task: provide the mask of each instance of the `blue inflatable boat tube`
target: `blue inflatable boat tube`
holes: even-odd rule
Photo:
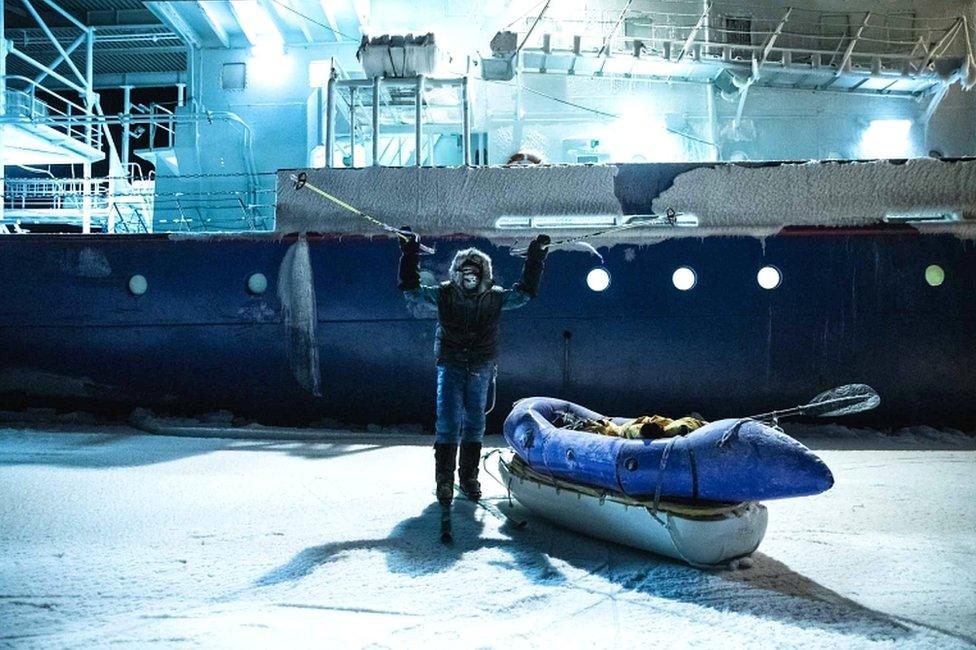
[[[568,401],[545,397],[533,397],[518,401],[504,423],[504,435],[515,452],[534,470],[558,478],[601,488],[635,498],[664,497],[726,502],[756,501],[818,494],[830,488],[835,480],[822,460],[802,444],[778,430],[754,420],[744,419],[725,419],[712,422],[684,436],[652,440],[626,439],[560,428],[553,424],[567,412],[584,419],[601,419],[605,416]],[[618,424],[626,418],[613,418]]]

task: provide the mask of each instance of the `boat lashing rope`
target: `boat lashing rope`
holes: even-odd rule
[[[491,384],[490,386],[492,395],[490,405],[485,412],[485,416],[489,414],[495,409],[497,398],[497,373],[498,375],[497,364],[493,369]]]
[[[358,209],[339,198],[308,182],[306,171],[298,174],[291,174],[290,178],[293,182],[295,191],[306,188],[352,213],[388,232],[395,233],[400,240],[407,241],[416,236],[413,232],[392,226]],[[434,254],[436,249],[419,243],[421,252],[427,254]]]
[[[657,520],[657,513],[659,509],[663,482],[666,468],[669,456],[672,449],[681,436],[675,436],[670,439],[663,451],[661,458],[658,475],[654,492],[652,504],[649,510],[652,516]]]
[[[482,457],[482,471],[502,487],[506,489],[506,497],[510,507],[514,506],[511,489],[511,475],[507,485],[498,477],[489,470],[487,463],[489,458],[493,455],[498,454],[500,462],[505,462],[500,447],[486,452]]]
[[[559,492],[564,491],[584,496],[596,498],[602,503],[609,501],[630,507],[637,507],[646,509],[650,512],[654,505],[653,500],[639,498],[557,478],[543,473],[530,466],[515,454],[509,462],[502,456],[499,461],[506,464],[511,476],[523,481],[528,480],[548,486]],[[657,512],[676,515],[688,518],[705,519],[735,515],[750,507],[753,502],[730,503],[703,501],[694,503],[673,501],[662,495],[656,506]],[[494,454],[501,454],[501,449],[494,449],[483,456],[485,472],[503,487],[507,487],[500,479],[487,471],[487,459]]]

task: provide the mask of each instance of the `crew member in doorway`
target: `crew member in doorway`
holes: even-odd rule
[[[435,458],[436,496],[442,504],[451,504],[454,492],[454,473],[457,468],[460,488],[465,495],[476,500],[480,498],[479,464],[485,430],[487,396],[495,377],[500,315],[502,311],[521,307],[537,294],[550,239],[547,235],[539,235],[529,245],[521,278],[510,290],[494,284],[491,257],[474,247],[457,251],[450,266],[449,279],[436,286],[421,285],[419,269],[419,239],[411,233],[400,241],[399,287],[408,301],[436,307],[438,319],[435,341],[437,384]]]

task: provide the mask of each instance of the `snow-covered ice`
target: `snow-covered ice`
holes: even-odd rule
[[[976,446],[968,436],[922,429],[891,437],[869,432],[838,437],[835,430],[801,429],[836,475],[836,487],[817,497],[769,502],[770,527],[750,569],[705,571],[565,531],[532,517],[526,530],[515,530],[464,501],[455,506],[455,545],[446,548],[437,542],[438,517],[431,493],[432,454],[427,437],[384,444],[343,444],[162,437],[122,427],[34,426],[34,430],[0,428],[0,645],[29,648],[165,645],[216,647],[638,647],[665,643],[722,647],[971,647],[976,640]],[[486,478],[487,492],[501,495],[503,490]]]

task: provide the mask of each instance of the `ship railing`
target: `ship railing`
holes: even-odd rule
[[[90,199],[90,205],[93,210],[103,210],[109,207],[112,191],[110,179],[67,179],[51,178],[38,179],[13,178],[7,177],[5,181],[4,202],[5,210],[83,210],[86,199]]]
[[[148,142],[150,151],[159,148],[170,148],[174,145],[176,130],[176,116],[174,111],[161,104],[153,102],[147,105],[138,104],[133,106],[133,112],[142,114],[141,118],[129,118],[130,123],[146,123],[149,133]],[[163,136],[163,144],[159,146],[156,145],[157,136],[160,132]]]
[[[125,203],[117,200],[112,206],[107,216],[107,231],[115,233],[145,233],[152,232],[151,221],[147,217],[145,211],[140,203]]]
[[[6,114],[2,116],[4,121],[25,122],[45,125],[60,131],[72,139],[84,142],[92,148],[101,149],[102,135],[100,129],[90,129],[93,113],[85,107],[62,94],[45,87],[33,79],[19,75],[5,75],[7,106]]]
[[[170,196],[157,196],[154,205],[154,223],[165,230],[202,232],[220,230],[245,231],[258,231],[268,229],[274,221],[270,216],[276,206],[274,202],[249,203],[246,199],[250,192],[228,191],[205,196],[196,196],[192,194],[176,193]],[[275,194],[274,188],[257,191],[263,194]]]
[[[155,206],[155,185],[154,181],[129,177],[124,184],[116,184],[114,194],[110,197],[110,206],[108,226],[108,232],[126,233],[139,232],[144,233],[153,231],[153,214]]]
[[[144,181],[152,181],[155,177],[155,170],[144,171],[141,164],[136,162],[128,162],[126,165],[126,179],[133,183]]]
[[[106,232],[119,233],[152,232],[153,190],[151,181],[139,180],[128,183],[119,183],[120,179],[107,178],[91,179],[37,179],[7,178],[5,185],[4,205],[5,217],[31,223],[62,224],[82,224],[87,210],[91,225]]]
[[[23,117],[30,119],[47,116],[49,110],[46,104],[38,100],[32,91],[13,88],[7,88],[5,92],[6,94],[6,116],[13,117]]]
[[[6,76],[7,85],[7,108],[4,122],[23,122],[45,125],[60,131],[73,139],[84,142],[97,149],[101,149],[104,126],[122,124],[149,129],[149,148],[172,147],[175,139],[177,117],[175,112],[158,103],[134,106],[132,115],[102,115],[87,109],[82,105],[59,93],[49,89],[29,78],[17,75]],[[162,134],[162,144],[157,145],[157,134]]]
[[[656,55],[665,61],[707,61],[719,63],[766,63],[813,68],[830,68],[840,71],[863,70],[875,74],[886,72],[912,76],[937,77],[934,64],[942,58],[974,58],[967,18],[963,15],[940,18],[920,18],[909,15],[866,12],[831,13],[785,8],[778,9],[707,5],[693,12],[689,3],[662,3],[663,11],[612,11],[582,12],[574,16],[544,16],[532,30],[536,16],[528,15],[518,41],[525,39],[521,49],[532,52],[609,57],[622,54],[635,56]]]

